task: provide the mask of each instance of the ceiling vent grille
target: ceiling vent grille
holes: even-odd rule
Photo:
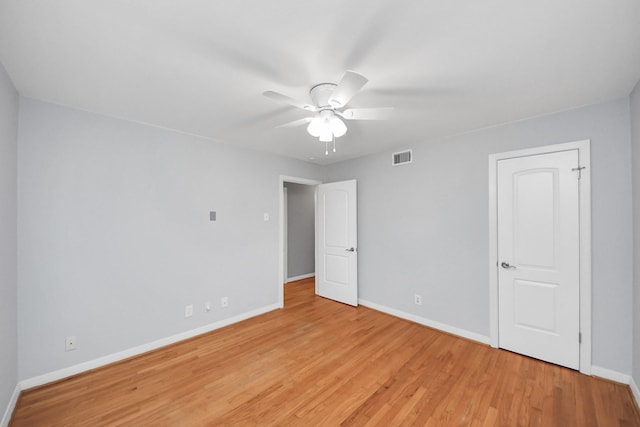
[[[404,151],[395,153],[392,154],[392,165],[395,166],[401,165],[408,164],[412,162],[412,150],[408,150]]]

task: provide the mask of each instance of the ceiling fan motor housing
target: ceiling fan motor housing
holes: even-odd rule
[[[309,92],[312,100],[315,106],[319,109],[328,108],[332,109],[335,107],[329,104],[329,100],[335,89],[338,85],[331,83],[322,83],[312,87]]]

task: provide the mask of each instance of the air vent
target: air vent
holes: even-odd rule
[[[406,150],[406,151],[394,153],[392,155],[392,165],[395,166],[406,164],[408,164],[412,162],[412,150]]]

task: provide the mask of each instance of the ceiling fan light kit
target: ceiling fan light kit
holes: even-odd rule
[[[312,119],[307,128],[308,133],[312,136],[319,137],[321,142],[329,141],[334,137],[338,138],[346,134],[347,128],[343,121],[338,118],[333,110],[325,109],[317,113]]]
[[[333,142],[333,152],[336,152],[335,139],[344,135],[347,131],[347,126],[340,117],[346,120],[383,120],[388,119],[393,108],[372,108],[348,109],[341,111],[351,99],[368,81],[365,77],[352,71],[347,71],[339,84],[329,83],[323,83],[313,86],[309,92],[313,105],[307,104],[276,92],[270,91],[264,92],[263,95],[276,101],[309,111],[315,112],[314,116],[301,119],[281,125],[276,127],[295,127],[308,123],[307,133],[325,143],[325,155],[328,155],[328,143]]]
[[[333,133],[335,137],[339,137],[343,136],[346,132],[347,128],[344,122],[341,120],[335,115],[333,115],[330,120],[329,124]]]

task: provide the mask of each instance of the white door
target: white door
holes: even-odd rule
[[[358,306],[357,275],[357,203],[356,180],[317,185],[316,237],[317,255],[316,278],[318,295],[354,306]]]
[[[580,286],[579,281],[579,171],[574,170],[579,164],[578,149],[559,152],[499,160],[497,167],[498,261],[499,347],[574,369],[579,369]]]

